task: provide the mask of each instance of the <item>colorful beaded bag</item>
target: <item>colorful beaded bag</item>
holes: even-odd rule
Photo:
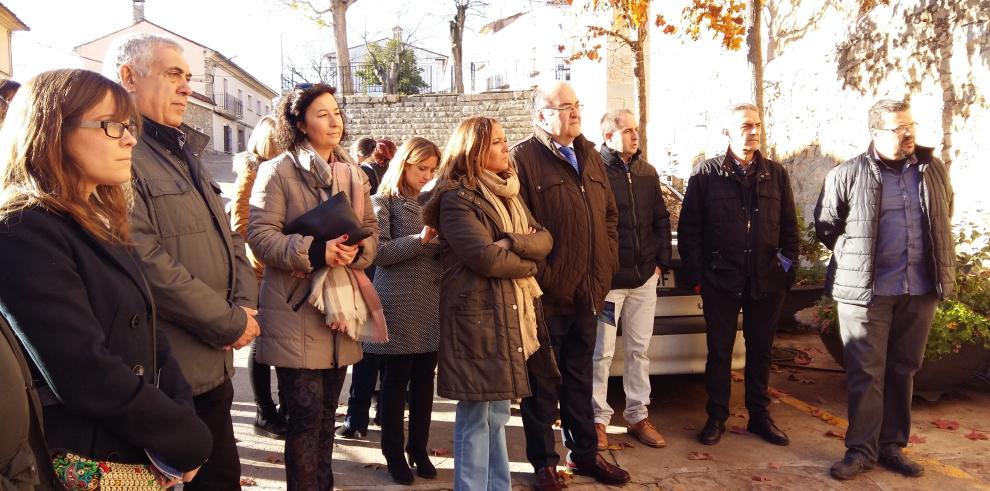
[[[91,460],[69,453],[58,453],[52,459],[56,477],[68,491],[161,491],[166,490],[167,478],[151,465],[117,463],[113,462]]]

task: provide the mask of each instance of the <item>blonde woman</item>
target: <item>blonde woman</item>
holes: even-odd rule
[[[552,249],[552,236],[535,221],[519,195],[519,180],[509,161],[506,137],[501,125],[489,117],[470,117],[461,122],[448,141],[440,166],[440,180],[424,214],[425,223],[437,229],[443,249],[441,257],[445,268],[440,295],[440,339],[438,361],[438,395],[458,401],[454,429],[455,490],[509,490],[511,486],[504,428],[509,418],[509,400],[531,395],[528,370],[536,370],[548,380],[560,379],[542,320],[539,287],[534,278],[538,265]]]
[[[233,159],[233,171],[236,175],[234,196],[231,208],[232,230],[242,235],[246,242],[250,208],[249,201],[259,167],[263,162],[276,158],[284,150],[276,138],[276,121],[274,117],[267,115],[260,119],[253,130],[249,139],[246,151],[236,154]],[[271,366],[256,362],[256,344],[252,344],[248,365],[249,378],[256,405],[256,418],[254,424],[254,433],[278,439],[284,438],[286,431],[286,423],[282,414],[277,410],[271,391]],[[250,247],[246,245],[246,255],[260,283],[264,270],[264,265],[253,253]]]
[[[440,159],[440,152],[436,145],[424,138],[413,137],[400,146],[383,176],[377,193],[372,199],[379,226],[379,249],[375,261],[377,269],[373,284],[381,297],[389,332],[389,342],[382,344],[367,344],[364,349],[365,353],[381,356],[383,364],[381,402],[378,413],[381,421],[381,448],[393,479],[400,484],[409,484],[414,480],[409,465],[415,465],[419,477],[436,478],[437,472],[429,458],[427,447],[429,436],[439,331],[438,309],[439,284],[442,268],[437,256],[439,249],[435,229],[423,225],[418,197],[425,184],[432,180]],[[408,395],[409,407],[409,438],[403,453],[403,416]]]

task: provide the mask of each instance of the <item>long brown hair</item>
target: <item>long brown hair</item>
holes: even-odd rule
[[[446,145],[436,174],[443,180],[456,181],[462,177],[466,178],[469,185],[476,185],[478,177],[486,166],[488,151],[491,145],[493,129],[499,123],[492,118],[481,116],[471,116],[461,121],[452,134]]]
[[[129,204],[132,196],[130,182],[119,185],[98,185],[92,195],[84,196],[79,185],[82,178],[81,170],[67,153],[67,135],[76,128],[85,113],[100,103],[109,93],[115,105],[114,120],[140,122],[139,112],[124,88],[95,72],[79,69],[59,69],[41,73],[27,82],[13,102],[0,131],[0,221],[28,207],[39,206],[70,217],[99,239],[112,243],[129,243]]]

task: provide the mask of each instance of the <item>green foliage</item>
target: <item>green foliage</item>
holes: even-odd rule
[[[410,94],[417,94],[429,86],[421,77],[421,70],[417,67],[415,53],[399,40],[393,38],[388,41],[384,47],[377,43],[370,43],[368,47],[369,51],[368,62],[360,67],[356,72],[357,76],[368,85],[381,85],[385,93]],[[393,73],[397,68],[397,74]]]
[[[831,256],[831,252],[818,241],[815,232],[814,222],[803,223],[800,219],[802,211],[798,210],[798,232],[800,240],[799,245],[799,259],[795,285],[820,285],[824,283],[828,260]]]
[[[951,353],[958,352],[964,344],[980,345],[990,350],[990,242],[990,235],[973,227],[969,230],[960,230],[956,236],[956,297],[940,303],[935,313],[925,352],[925,360],[937,360]],[[823,296],[816,305],[814,321],[822,333],[838,327],[835,301]]]
[[[956,300],[949,300],[941,303],[936,311],[926,347],[925,354],[926,359],[933,360],[939,359],[951,353],[958,352],[963,344],[971,344],[982,345],[990,350],[990,319],[985,315],[975,312],[973,308]]]

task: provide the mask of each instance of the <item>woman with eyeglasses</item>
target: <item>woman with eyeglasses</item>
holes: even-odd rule
[[[429,457],[428,447],[439,334],[438,304],[439,298],[439,279],[443,270],[438,258],[439,247],[434,229],[423,225],[419,196],[425,185],[432,180],[440,159],[440,152],[436,145],[424,138],[412,137],[399,147],[382,179],[378,192],[372,199],[379,224],[379,249],[375,261],[377,268],[374,284],[381,297],[385,316],[390,328],[389,342],[382,344],[369,344],[364,347],[365,355],[381,356],[383,364],[381,402],[378,413],[381,421],[381,450],[387,462],[388,471],[398,484],[411,484],[414,478],[409,465],[414,465],[419,477],[436,478],[437,472]],[[403,420],[407,399],[409,407],[409,439],[405,442]]]
[[[342,114],[334,96],[335,89],[321,83],[297,88],[284,96],[277,113],[277,141],[287,150],[275,159],[263,163],[252,191],[248,236],[249,246],[265,265],[260,295],[258,320],[265,332],[256,341],[258,361],[276,367],[281,402],[286,409],[288,423],[284,454],[288,490],[332,490],[334,482],[332,467],[336,406],[348,367],[362,358],[362,341],[386,341],[386,334],[380,299],[363,271],[374,259],[378,243],[378,231],[366,177],[340,144],[344,129]],[[370,236],[357,242],[345,234],[328,240],[319,240],[313,235],[286,232],[285,226],[341,192],[354,215]]]
[[[130,198],[131,156],[140,117],[127,91],[99,74],[85,70],[67,69],[44,72],[28,82],[12,105],[0,133],[0,256],[5,260],[0,272],[0,313],[8,320],[29,357],[44,408],[44,429],[56,476],[67,489],[161,489],[193,478],[210,453],[213,438],[193,409],[191,391],[170,351],[167,338],[156,329],[154,302],[134,255],[129,234],[128,203]],[[182,476],[169,480],[149,463],[149,456]]]

